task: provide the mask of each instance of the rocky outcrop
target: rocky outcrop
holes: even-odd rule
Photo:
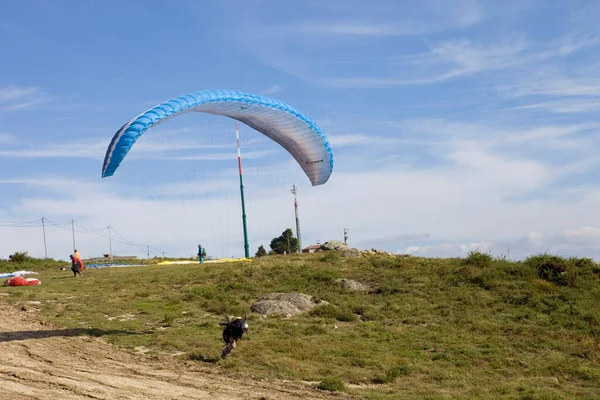
[[[276,314],[291,317],[299,313],[308,311],[315,307],[315,306],[328,303],[309,295],[298,293],[269,293],[259,298],[251,307],[251,311],[263,315]]]

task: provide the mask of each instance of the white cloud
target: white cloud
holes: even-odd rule
[[[280,92],[284,89],[283,88],[281,85],[275,84],[273,84],[260,91],[261,94],[266,96],[275,94]]]
[[[517,107],[517,109],[530,110],[541,110],[548,111],[559,114],[572,114],[597,113],[600,109],[600,100],[577,97],[573,99],[563,99],[559,100],[528,104],[523,106]]]
[[[51,100],[50,96],[44,92],[38,87],[20,87],[12,85],[0,89],[0,110],[9,111],[17,111],[33,107],[37,105],[45,103]]]
[[[9,185],[20,185],[31,186],[39,188],[43,187],[55,191],[62,191],[67,190],[75,185],[80,188],[87,190],[94,188],[96,188],[83,181],[75,182],[69,179],[57,178],[50,177],[48,178],[22,178],[0,179],[0,184]]]
[[[390,250],[404,250],[408,246],[419,247],[413,253],[432,255],[458,255],[476,247],[498,251],[510,244],[512,258],[519,254],[518,246],[534,251],[578,251],[582,254],[593,254],[595,247],[574,246],[575,238],[597,234],[592,228],[582,231],[568,231],[560,242],[554,239],[553,233],[575,227],[600,227],[600,216],[596,211],[600,196],[600,190],[579,188],[577,196],[563,202],[550,198],[508,203],[505,198],[539,189],[552,180],[549,168],[533,161],[505,158],[476,146],[450,152],[447,165],[419,170],[401,168],[350,173],[335,170],[328,184],[311,188],[302,178],[302,173],[290,162],[261,172],[275,184],[259,185],[263,177],[249,175],[245,189],[248,223],[252,252],[288,227],[294,228],[293,201],[289,191],[292,182],[302,182],[299,199],[301,222],[304,244],[341,238],[343,228],[350,228],[350,245],[381,248],[373,239],[375,233]],[[201,188],[190,187],[191,196],[185,195],[187,182],[173,183],[174,190],[164,186],[140,190],[90,182],[79,191],[62,191],[60,198],[39,191],[35,197],[25,197],[2,212],[25,221],[45,215],[50,220],[63,221],[72,218],[94,229],[111,225],[126,238],[174,253],[192,253],[198,242],[204,243],[211,254],[222,256],[243,255],[239,190],[235,179],[218,177],[204,181]],[[39,256],[42,243],[32,237],[15,235],[4,227],[0,232],[4,252],[26,247]],[[106,251],[107,239],[82,232],[77,243],[88,254],[100,254]],[[66,256],[71,245],[69,231],[57,228],[52,240],[53,256]],[[60,192],[61,182],[70,181],[59,177],[45,181],[45,185]],[[118,249],[143,255],[143,251],[123,245]],[[429,236],[417,237],[414,232],[426,232]],[[39,181],[29,180],[22,183],[40,185]],[[520,240],[528,234],[527,242]]]
[[[318,17],[312,20],[296,23],[287,23],[283,26],[277,25],[265,33],[282,32],[290,33],[285,37],[289,40],[294,40],[294,34],[298,36],[314,35],[321,40],[326,40],[330,37],[348,36],[353,37],[369,37],[376,38],[402,36],[416,36],[453,29],[467,28],[484,20],[485,14],[479,3],[475,0],[456,0],[450,8],[435,0],[422,0],[418,7],[405,8],[392,1],[382,1],[371,4],[366,8],[349,6],[349,3],[337,2],[330,4],[313,3],[311,8],[310,3],[305,3]]]
[[[600,229],[587,226],[579,228],[571,229],[567,229],[564,233],[565,238],[569,241],[584,243],[587,242],[595,242],[600,244]]]
[[[40,87],[19,87],[12,85],[4,88],[0,88],[0,102],[4,102],[21,98],[40,92]]]
[[[577,77],[569,76],[569,74],[553,72],[543,76],[536,77],[527,75],[527,79],[515,85],[505,85],[500,89],[506,97],[513,98],[538,95],[557,96],[600,96],[600,76],[594,75],[583,74]]]
[[[563,231],[550,230],[544,233],[536,231],[527,232],[523,237],[504,238],[485,243],[467,242],[447,242],[409,246],[398,248],[396,252],[422,256],[464,257],[471,251],[478,251],[490,253],[494,256],[507,257],[513,260],[521,260],[529,256],[542,253],[557,254],[566,257],[590,257],[600,261],[600,229],[589,227],[569,228]]]
[[[330,22],[325,23],[310,23],[303,25],[286,27],[302,33],[303,45],[296,43],[293,38],[284,42],[280,36],[266,30],[257,32],[261,40],[253,40],[251,44],[264,62],[268,65],[317,84],[325,86],[355,88],[379,88],[419,84],[431,84],[478,73],[512,69],[571,54],[600,44],[600,39],[594,37],[567,35],[559,40],[545,43],[534,43],[521,36],[506,38],[500,41],[486,41],[462,38],[435,42],[426,39],[429,49],[422,53],[400,55],[374,50],[372,46],[354,46],[354,50],[343,58],[329,58],[318,50],[326,46],[328,35],[341,36],[365,36],[367,40],[385,36],[405,35],[416,31],[412,24],[417,24],[426,28],[439,27],[436,23],[427,24],[413,21],[403,24],[396,22],[388,24],[380,23]],[[312,35],[313,46],[305,46],[306,35]],[[356,70],[370,70],[369,75],[357,75]]]
[[[566,39],[540,47],[527,41],[522,36],[510,41],[484,44],[478,44],[469,39],[464,39],[431,44],[427,52],[417,54],[394,56],[379,61],[381,65],[394,66],[396,71],[401,71],[401,73],[382,72],[379,76],[357,76],[337,78],[333,76],[313,77],[319,84],[336,87],[365,88],[379,88],[408,85],[433,84],[448,80],[484,72],[490,72],[514,68],[536,63],[575,52],[579,50],[599,44],[600,40],[567,41]],[[566,82],[559,87],[564,91],[575,91]],[[543,89],[539,86],[538,90],[552,90],[547,88]]]
[[[388,138],[380,136],[369,135],[360,133],[356,134],[338,134],[328,135],[328,140],[332,146],[337,148],[341,147],[352,146],[375,144],[387,144],[398,143],[399,141],[392,138]]]
[[[174,132],[162,130],[160,135],[154,135],[155,131],[136,142],[128,156],[128,159],[146,159],[213,160],[225,160],[237,155],[237,151],[233,139],[230,143],[220,142],[208,142],[206,136],[198,135],[198,138],[181,137],[176,129]],[[11,147],[0,150],[0,156],[7,157],[32,158],[80,158],[103,159],[111,138],[110,134],[103,140],[88,140],[72,141],[68,143],[52,144],[39,143],[34,147],[19,147],[13,140]],[[272,153],[270,151],[250,151],[243,154],[244,158],[260,158]],[[250,139],[243,142],[243,146],[250,146],[260,142],[260,139]],[[215,153],[214,150],[230,148],[230,152],[224,153]],[[189,155],[189,151],[199,150],[197,155]],[[188,132],[193,129],[186,127],[183,131]],[[1,143],[4,135],[0,135]]]
[[[492,247],[492,243],[478,243],[474,242],[470,243],[464,243],[446,242],[441,244],[417,246],[410,246],[398,249],[395,253],[404,254],[408,254],[418,256],[454,257],[463,257],[472,251],[489,252]]]

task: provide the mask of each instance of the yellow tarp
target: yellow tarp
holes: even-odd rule
[[[237,262],[252,261],[252,259],[246,258],[218,258],[220,259],[210,260],[205,260],[204,263],[212,263],[233,262]],[[185,260],[183,261],[163,261],[158,263],[158,265],[183,264],[197,264],[200,262],[196,260]]]

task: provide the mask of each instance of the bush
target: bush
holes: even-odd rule
[[[332,391],[343,391],[345,388],[345,386],[341,379],[337,377],[331,377],[323,379],[318,385],[317,388],[321,390]]]
[[[10,255],[9,256],[9,262],[23,263],[32,260],[32,257],[29,256],[27,251],[22,251],[24,252],[16,252]]]
[[[387,296],[392,295],[399,293],[403,292],[402,291],[401,283],[394,281],[386,281],[381,284],[378,288],[376,288],[374,292],[375,294]]]
[[[539,278],[561,285],[568,285],[569,283],[566,275],[567,269],[567,260],[559,256],[549,255],[545,254],[530,256],[525,260],[525,264],[535,270]]]
[[[403,261],[401,258],[392,256],[387,256],[373,255],[369,257],[369,261],[373,268],[378,269],[397,269],[402,267]]]
[[[373,378],[373,383],[378,384],[391,383],[395,381],[397,377],[410,374],[411,370],[409,366],[403,365],[399,365],[394,367],[387,371],[386,375],[378,375]]]
[[[470,266],[482,268],[485,268],[490,266],[493,260],[492,256],[487,253],[483,253],[477,250],[475,251],[471,251],[468,255],[463,261],[464,264]]]
[[[358,318],[348,309],[341,309],[330,304],[325,304],[316,307],[312,309],[309,313],[310,316],[335,319],[339,321],[345,322],[349,322],[354,321]]]
[[[341,258],[340,253],[334,250],[329,250],[322,256],[319,259],[320,262],[332,264],[337,264],[340,260]]]
[[[263,245],[260,245],[255,255],[257,257],[267,256],[267,253]]]
[[[335,270],[325,270],[309,271],[307,274],[307,281],[312,282],[316,282],[325,284],[330,286],[335,284],[335,280],[339,277],[339,273]]]

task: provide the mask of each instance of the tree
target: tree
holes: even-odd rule
[[[293,235],[292,229],[288,228],[283,232],[281,236],[273,239],[270,244],[271,249],[278,254],[288,253],[292,253],[297,252],[298,248],[298,240]]]
[[[16,252],[10,255],[9,256],[9,262],[23,263],[24,262],[31,261],[32,257],[29,256],[27,251],[23,251],[21,252]]]
[[[255,256],[258,257],[266,256],[267,254],[267,253],[263,245],[260,245],[257,252],[256,252]]]

